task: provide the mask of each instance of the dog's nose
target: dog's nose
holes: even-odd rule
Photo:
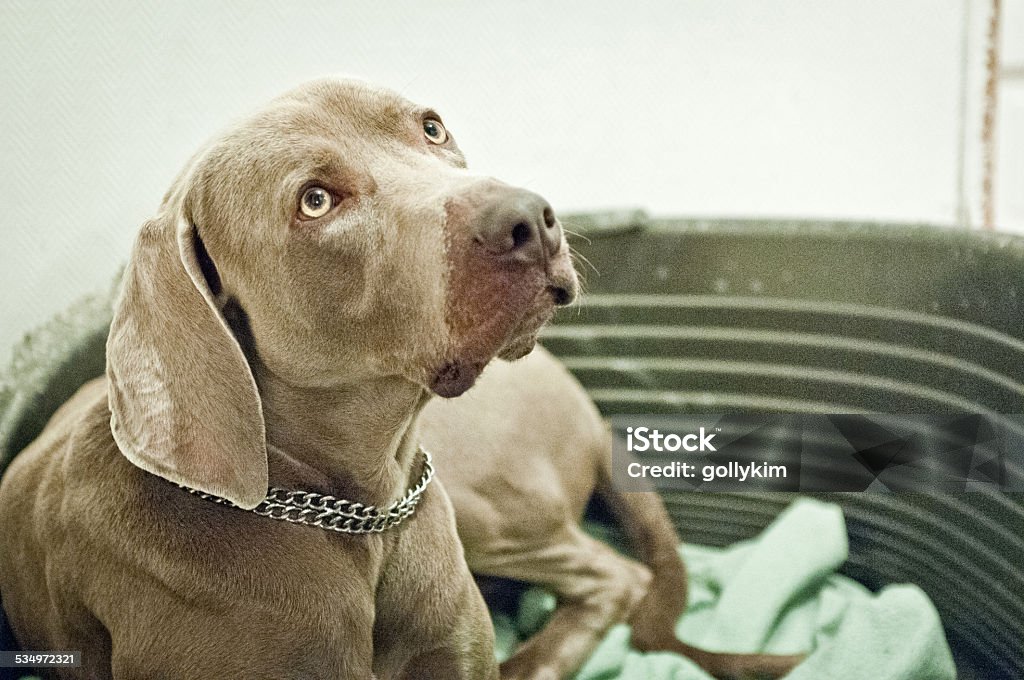
[[[511,188],[502,192],[481,213],[476,236],[477,241],[496,257],[515,260],[530,264],[543,264],[545,260],[559,252],[562,240],[562,229],[550,205],[543,197],[524,189]]]

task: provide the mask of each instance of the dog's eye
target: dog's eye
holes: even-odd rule
[[[448,138],[447,132],[441,122],[432,118],[426,118],[423,122],[424,135],[429,142],[440,145],[445,143]]]
[[[300,202],[300,209],[303,215],[310,218],[317,218],[322,216],[329,212],[334,204],[333,196],[326,190],[320,187],[311,187],[303,193]]]

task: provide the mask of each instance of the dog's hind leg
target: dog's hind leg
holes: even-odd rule
[[[506,680],[558,680],[571,676],[589,656],[611,626],[624,620],[645,594],[650,580],[650,573],[645,567],[620,555],[606,545],[588,536],[576,524],[568,524],[551,535],[546,542],[531,547],[517,546],[515,552],[496,551],[466,556],[474,572],[525,581],[548,588],[558,598],[558,606],[544,628],[520,646],[510,658],[501,665],[501,679]]]

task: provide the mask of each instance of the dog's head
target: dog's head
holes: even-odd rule
[[[496,356],[512,358],[526,354],[556,305],[569,303],[576,295],[577,283],[562,230],[549,204],[536,194],[467,172],[464,159],[438,114],[386,91],[353,81],[322,80],[294,89],[211,143],[193,159],[164,200],[159,216],[143,225],[130,263],[108,342],[108,369],[113,434],[124,455],[146,470],[252,508],[266,492],[265,438],[260,399],[250,364],[291,384],[326,388],[397,375],[447,398],[469,389],[487,362]],[[263,456],[262,477],[251,472],[252,450]]]

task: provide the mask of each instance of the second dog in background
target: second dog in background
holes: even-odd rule
[[[556,594],[559,605],[545,627],[526,642],[500,667],[503,680],[570,678],[593,651],[612,625],[629,620],[633,645],[644,651],[671,651],[688,657],[717,678],[782,677],[802,660],[802,656],[714,653],[678,641],[673,630],[687,603],[687,572],[678,550],[679,538],[657,493],[620,493],[611,485],[611,432],[581,385],[550,353],[540,347],[515,363],[493,362],[473,389],[456,400],[434,400],[424,410],[421,420],[422,440],[435,454],[439,471],[455,507],[458,531],[471,570],[476,574],[509,578],[540,585]],[[625,557],[585,533],[579,522],[595,491],[606,501],[622,524],[642,564]]]

